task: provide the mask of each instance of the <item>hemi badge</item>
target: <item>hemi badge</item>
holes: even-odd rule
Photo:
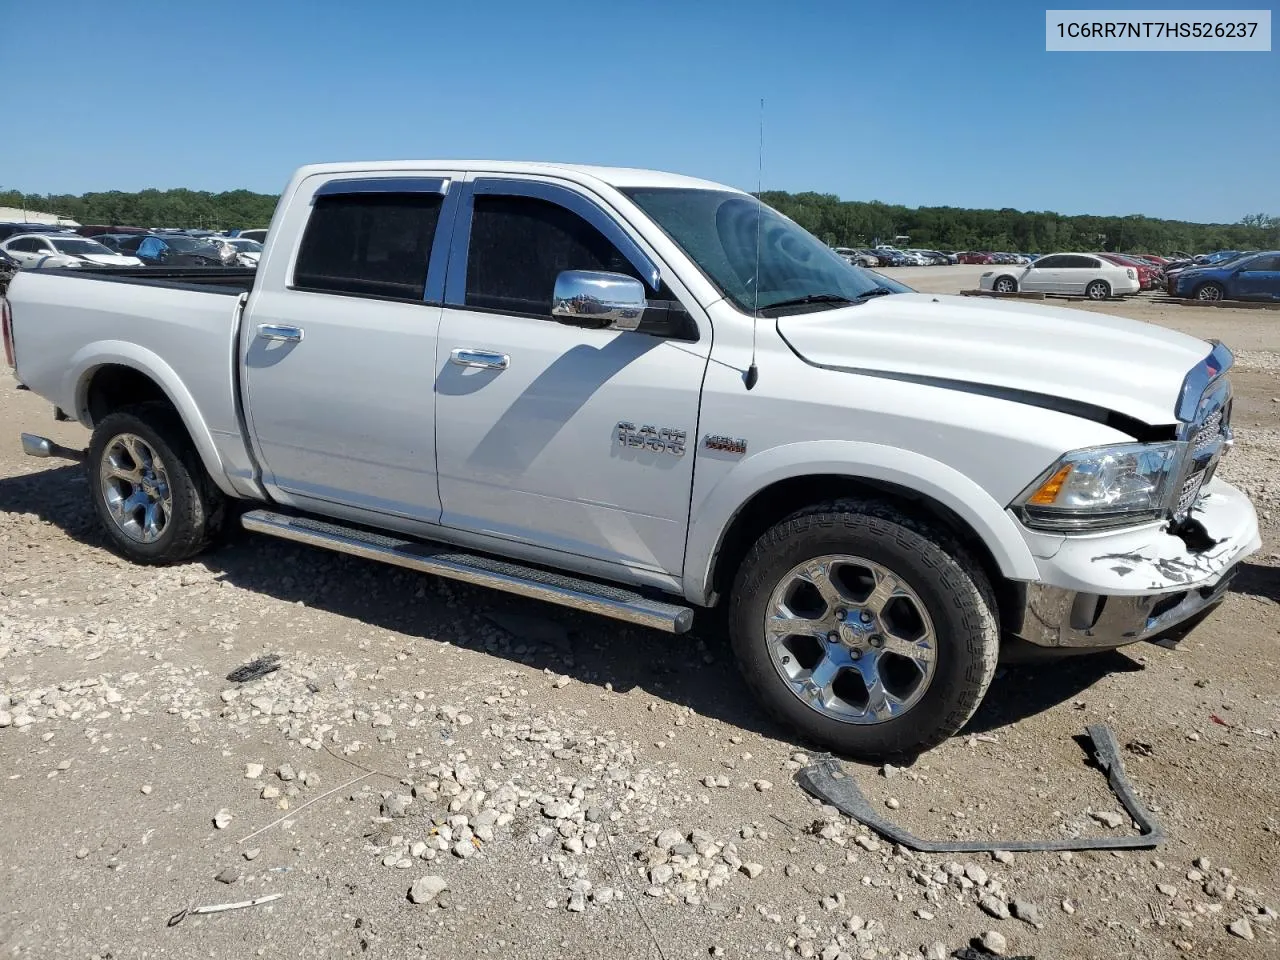
[[[742,438],[736,438],[720,435],[705,435],[703,445],[706,449],[726,452],[741,455],[746,453],[747,447],[747,441]]]

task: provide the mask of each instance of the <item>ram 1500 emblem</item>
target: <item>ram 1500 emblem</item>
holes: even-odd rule
[[[616,444],[636,450],[643,448],[656,453],[665,453],[675,456],[682,456],[685,451],[687,435],[686,431],[669,428],[658,428],[651,425],[643,425],[638,428],[631,422],[619,421],[616,427]]]

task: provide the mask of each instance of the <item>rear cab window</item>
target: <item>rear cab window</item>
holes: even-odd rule
[[[442,192],[418,191],[368,191],[320,193],[315,197],[295,262],[292,286],[296,290],[422,302],[424,298],[428,265],[444,198]]]

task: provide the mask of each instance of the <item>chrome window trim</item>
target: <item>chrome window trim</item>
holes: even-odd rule
[[[312,204],[316,197],[360,193],[425,193],[448,194],[450,179],[440,177],[380,177],[375,178],[337,179],[330,180],[318,187],[312,195]]]
[[[458,191],[457,212],[450,246],[449,269],[445,283],[444,302],[448,306],[465,307],[466,275],[475,195],[512,196],[527,197],[553,203],[579,216],[601,232],[633,266],[654,292],[660,288],[661,270],[619,224],[614,216],[593,200],[576,190],[559,184],[514,178],[480,177],[468,182]]]

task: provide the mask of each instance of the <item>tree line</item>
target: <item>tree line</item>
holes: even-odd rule
[[[832,246],[860,247],[878,243],[893,243],[896,237],[907,236],[911,247],[951,251],[974,250],[1040,253],[1069,250],[1170,254],[1176,251],[1199,253],[1222,249],[1280,249],[1280,217],[1254,213],[1235,224],[1207,224],[1136,216],[1068,216],[1052,212],[934,207],[913,208],[872,201],[843,201],[831,194],[764,191],[763,200]]]
[[[1177,251],[1197,253],[1220,249],[1280,249],[1280,217],[1254,213],[1235,224],[1205,224],[1140,216],[1067,216],[1052,212],[934,207],[915,208],[872,201],[845,201],[832,194],[764,191],[761,198],[832,246],[855,247],[894,242],[897,237],[908,236],[908,246],[946,250],[991,250],[1042,253],[1058,250],[1101,250],[1168,254]],[[149,189],[136,192],[109,191],[70,195],[35,195],[0,189],[0,205],[56,214],[83,224],[220,229],[266,227],[271,219],[278,197],[244,190],[221,192]]]
[[[239,190],[216,193],[183,189],[158,190],[153,188],[135,192],[112,191],[87,193],[80,195],[32,195],[13,190],[0,190],[0,206],[20,208],[52,214],[83,224],[124,225],[148,228],[159,227],[200,228],[218,230],[260,228],[268,226],[277,202],[278,196]]]

